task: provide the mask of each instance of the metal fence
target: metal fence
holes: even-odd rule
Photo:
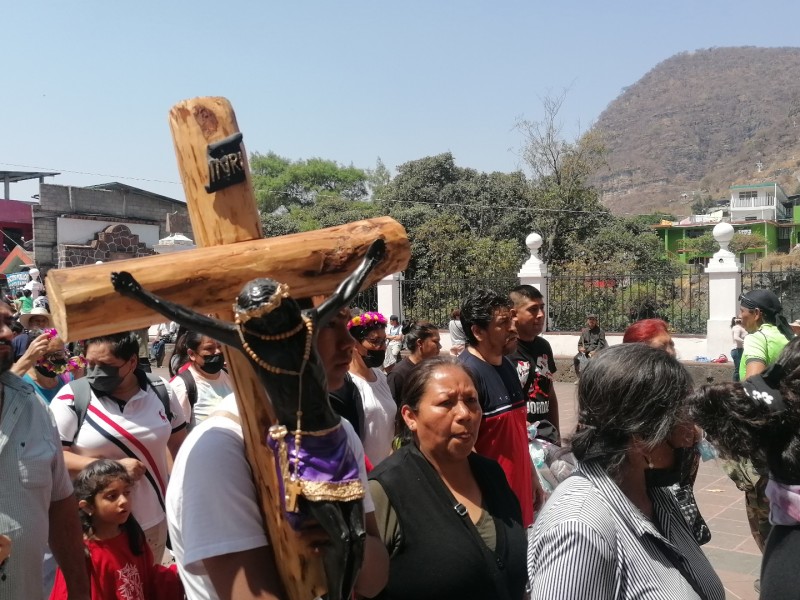
[[[548,313],[548,331],[578,331],[584,327],[587,314],[597,314],[601,325],[607,332],[622,332],[630,324],[643,318],[660,318],[667,321],[672,331],[681,334],[705,334],[709,311],[708,277],[701,267],[690,267],[682,271],[658,273],[604,273],[579,274],[569,271],[556,271],[548,277],[549,300]],[[402,318],[410,320],[427,320],[442,328],[446,328],[452,310],[460,306],[469,294],[477,288],[490,288],[504,294],[520,283],[516,277],[491,277],[479,279],[400,280]],[[351,306],[364,310],[378,310],[377,287],[373,286],[361,292]],[[755,287],[774,287],[772,282],[780,277],[772,271],[773,279]],[[800,296],[795,310],[800,316]],[[800,271],[796,282],[800,287]]]
[[[401,280],[401,300],[403,308],[403,318],[410,320],[427,320],[441,328],[446,328],[449,321],[452,310],[460,307],[469,294],[474,290],[480,288],[489,288],[501,293],[506,293],[513,287],[519,284],[517,277],[497,277],[493,278],[469,279],[425,280]]]
[[[800,270],[778,269],[774,270],[762,271],[743,270],[742,275],[742,291],[747,292],[754,289],[768,289],[777,295],[783,307],[783,314],[791,321],[800,318]]]
[[[374,285],[359,292],[351,303],[351,308],[358,309],[364,312],[373,311],[378,311],[377,285]],[[386,315],[387,319],[390,315]]]
[[[549,318],[548,329],[552,331],[577,331],[584,327],[587,314],[597,314],[602,328],[609,332],[620,332],[637,320],[648,318],[660,318],[668,322],[671,330],[676,333],[691,334],[705,334],[708,317],[708,277],[701,269],[693,267],[679,273],[604,273],[578,274],[567,272],[555,272],[548,278],[549,300]]]

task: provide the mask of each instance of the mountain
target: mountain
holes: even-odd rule
[[[615,213],[643,213],[660,210],[681,215],[690,213],[689,207],[697,197],[728,198],[730,185],[760,181],[778,181],[788,194],[795,193],[800,182],[800,48],[716,48],[681,53],[660,63],[637,82],[623,91],[601,114],[593,128],[601,133],[607,146],[607,165],[591,180],[601,191],[604,203]]]

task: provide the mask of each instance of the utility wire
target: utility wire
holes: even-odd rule
[[[0,229],[0,233],[15,245],[21,247],[24,251],[24,246],[23,246],[17,242],[12,238],[2,229]]]
[[[18,164],[0,162],[0,165],[15,167],[19,168],[34,169],[42,171],[65,173],[88,175],[100,177],[107,177],[117,179],[122,179],[171,184],[180,185],[179,182],[164,180],[127,176],[108,174],[96,173],[70,170]]]

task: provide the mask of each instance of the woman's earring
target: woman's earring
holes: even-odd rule
[[[651,460],[650,457],[646,456],[644,457],[647,462],[649,470],[654,468],[654,465]]]

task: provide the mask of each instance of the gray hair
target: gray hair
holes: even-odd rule
[[[579,417],[576,432],[571,441],[572,451],[580,461],[596,461],[613,477],[617,476],[626,458],[632,440],[635,435],[650,449],[667,440],[677,423],[687,415],[687,399],[692,389],[692,378],[681,364],[662,350],[653,348],[641,343],[616,345],[598,353],[582,371],[578,388]]]

